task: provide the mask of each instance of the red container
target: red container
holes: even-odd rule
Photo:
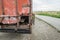
[[[20,16],[23,12],[25,14],[29,13],[30,7],[27,6],[27,5],[30,5],[30,2],[29,2],[30,0],[3,0],[3,6],[4,6],[4,15],[9,15],[9,16],[17,16],[18,13],[19,13]],[[22,7],[25,6],[25,7]],[[17,13],[17,12],[19,12]]]
[[[31,0],[3,0],[2,2],[3,4],[3,9],[4,7],[3,11],[4,9],[4,14],[2,15],[11,16],[9,17],[11,18],[5,17],[2,22],[2,23],[7,24],[17,23],[18,21],[16,20],[19,20],[15,17],[11,17],[12,16],[18,16],[18,13],[20,15],[24,14],[22,15],[27,15],[29,13],[30,9],[29,4],[30,6],[30,2],[29,1]],[[1,7],[2,3],[1,5],[0,3],[0,15],[2,14],[2,8],[1,10],[2,5]],[[1,0],[0,1],[0,2],[1,3]]]

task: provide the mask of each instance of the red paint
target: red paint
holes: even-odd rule
[[[2,14],[4,15],[8,15],[8,16],[18,16],[18,13],[19,15],[22,15],[22,12],[24,15],[27,15],[29,13],[30,10],[30,7],[23,7],[24,5],[30,5],[30,3],[29,0],[4,0],[1,2],[1,0],[0,0],[0,15],[2,15]],[[8,23],[11,24],[11,23],[17,23],[17,18],[13,17],[13,18],[10,17],[10,18],[5,18],[3,19],[2,23]],[[4,9],[2,8],[2,2],[3,2],[3,7],[4,7]],[[2,13],[2,9],[4,10],[4,14]],[[16,1],[17,1],[17,2]],[[16,10],[17,9],[17,10]],[[15,19],[14,18],[15,18]]]
[[[22,6],[31,4],[29,2],[29,0],[17,0],[18,2],[18,12],[21,16],[22,12],[23,14],[27,14],[29,12],[29,8],[25,7],[22,7]]]
[[[16,16],[16,1],[14,0],[3,0],[4,10],[5,15],[14,16]]]
[[[2,15],[2,0],[0,0],[0,15]]]

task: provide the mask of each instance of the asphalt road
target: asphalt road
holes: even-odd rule
[[[41,20],[38,20],[36,17],[35,21],[35,25],[33,26],[32,27],[32,34],[24,34],[12,33],[0,33],[0,40],[29,40],[31,37],[31,40],[60,40],[60,33],[58,32],[56,32],[58,31],[46,23]]]

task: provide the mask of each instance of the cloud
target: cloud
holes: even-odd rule
[[[60,5],[59,7],[60,3],[60,0],[33,0],[33,11],[60,11]]]

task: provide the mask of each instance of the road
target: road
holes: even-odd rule
[[[0,33],[0,40],[29,40],[31,37],[31,40],[60,40],[60,33],[55,29],[43,21],[42,20],[38,20],[36,17],[35,21],[35,25],[33,26],[32,27],[32,34],[31,35],[27,34],[23,34],[13,33]]]

